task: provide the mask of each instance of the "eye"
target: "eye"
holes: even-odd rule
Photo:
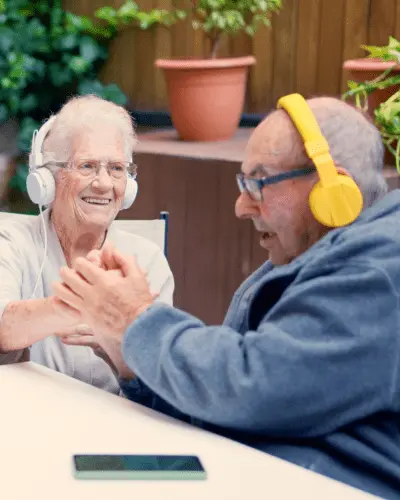
[[[80,164],[79,163],[78,169],[82,171],[84,170],[89,171],[95,170],[96,168],[96,166],[94,162],[85,161]]]
[[[125,170],[125,166],[123,164],[117,163],[113,163],[109,165],[109,167],[110,169],[115,172],[119,172],[119,173],[124,171]]]
[[[246,179],[247,189],[252,192],[256,192],[258,190],[259,186],[259,185],[256,179],[250,178],[248,178]]]

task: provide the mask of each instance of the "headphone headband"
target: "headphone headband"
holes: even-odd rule
[[[33,134],[32,141],[31,152],[29,156],[29,163],[30,171],[40,167],[44,164],[43,154],[42,149],[43,143],[51,128],[55,120],[56,116],[54,115],[47,120],[40,128],[39,130],[35,130]]]
[[[322,185],[327,187],[336,181],[337,173],[334,163],[329,151],[329,145],[322,133],[315,117],[312,111],[303,97],[299,94],[293,94],[282,97],[277,103],[277,107],[285,109],[288,114],[295,125],[303,140],[306,152],[310,159],[312,159],[317,169],[320,179]]]

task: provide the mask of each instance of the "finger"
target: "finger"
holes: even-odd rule
[[[93,348],[98,346],[98,343],[94,340],[93,336],[84,335],[80,336],[81,335],[76,335],[74,336],[69,336],[61,337],[61,340],[63,344],[79,346],[84,346]]]
[[[72,335],[84,335],[93,336],[94,332],[93,331],[89,325],[82,323],[77,324],[77,325],[70,327],[64,329],[55,333],[56,336],[62,337],[66,337]],[[71,309],[70,306],[65,305],[65,307]],[[65,304],[62,301],[61,304]]]
[[[77,273],[75,269],[71,269],[67,267],[62,267],[60,270],[60,275],[65,284],[70,288],[73,292],[81,297],[85,297],[89,293],[91,292],[91,286]]]
[[[104,246],[102,250],[102,265],[103,265],[105,269],[109,270],[118,268],[113,256],[114,245],[112,243],[108,242],[104,245]]]
[[[74,268],[90,285],[95,283],[104,276],[105,272],[104,270],[96,266],[90,262],[86,258],[78,257],[74,264]]]
[[[55,335],[59,337],[63,337],[76,334],[76,330],[75,327],[70,327],[56,332]],[[64,303],[62,302],[60,303],[64,305]],[[71,307],[65,305],[65,307]]]
[[[83,335],[94,335],[94,333],[92,329],[89,325],[83,323],[78,325],[75,328],[75,333]]]
[[[99,267],[101,266],[101,252],[98,250],[92,250],[87,254],[86,258],[95,265]]]
[[[113,252],[113,257],[119,268],[120,268],[123,275],[125,277],[129,275],[136,275],[139,273],[143,274],[137,264],[135,256],[125,256],[115,248]]]
[[[83,302],[82,298],[77,295],[73,292],[67,287],[63,284],[58,282],[54,282],[52,287],[54,295],[60,300],[61,300],[63,304],[66,304],[71,307],[80,311],[83,309]]]
[[[59,332],[56,332],[55,335],[59,337],[65,338],[74,337],[72,338],[82,337],[89,338],[87,339],[94,337],[94,335],[93,334],[85,333],[81,333],[78,331],[73,332],[67,331],[63,331]]]
[[[60,332],[56,332],[54,335],[60,338],[68,339],[69,338],[83,338],[90,339],[94,336],[90,334],[87,334],[73,333],[62,331]]]

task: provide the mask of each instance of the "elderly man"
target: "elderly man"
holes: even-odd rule
[[[117,230],[112,223],[120,209],[130,207],[136,195],[136,168],[131,161],[137,141],[131,118],[124,108],[94,96],[86,96],[72,99],[34,135],[30,159],[31,171],[27,182],[28,192],[35,203],[50,206],[42,215],[23,222],[1,221],[0,230],[0,363],[16,362],[22,359],[29,359],[113,393],[121,393],[112,362],[89,336],[86,345],[77,345],[77,335],[88,329],[79,316],[53,299],[51,287],[52,281],[59,279],[59,267],[72,264],[75,259],[103,246],[104,242],[111,242],[124,253],[136,256],[138,263],[147,273],[152,290],[159,295],[160,301],[171,305],[174,285],[172,274],[162,251],[153,243],[141,237]]]
[[[313,141],[304,144],[299,133],[307,129],[310,122],[298,124],[284,108],[274,111],[256,128],[249,141],[241,173],[238,177],[241,192],[236,204],[236,213],[239,218],[252,220],[270,259],[242,284],[234,296],[223,326],[209,326],[186,312],[154,302],[143,274],[132,259],[108,247],[100,254],[101,267],[79,258],[74,269],[64,268],[60,273],[65,284],[55,284],[55,293],[61,302],[80,312],[98,335],[98,341],[117,358],[123,389],[131,399],[245,443],[302,466],[386,498],[400,498],[400,439],[399,318],[400,271],[398,260],[400,245],[400,191],[389,193],[383,177],[383,147],[378,130],[357,110],[334,98],[316,98],[308,101],[309,109],[302,108],[300,115],[311,109],[329,145],[334,165],[325,149],[319,147],[325,140],[312,128]],[[330,187],[338,180],[351,195],[343,197]],[[330,224],[326,206],[333,201],[337,211]]]

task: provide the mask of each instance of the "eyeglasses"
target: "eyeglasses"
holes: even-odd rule
[[[134,163],[130,162],[107,161],[91,160],[80,160],[77,162],[51,162],[48,164],[68,169],[76,172],[83,177],[88,178],[94,178],[98,176],[102,167],[106,168],[108,175],[114,179],[121,179],[129,174],[131,177],[136,178],[137,174],[137,167]]]
[[[311,166],[306,168],[293,170],[294,171],[286,172],[273,176],[258,178],[247,177],[242,173],[237,174],[236,177],[240,193],[247,192],[251,199],[255,201],[260,201],[263,199],[262,190],[265,186],[278,183],[282,181],[307,175],[315,171],[317,169]]]

